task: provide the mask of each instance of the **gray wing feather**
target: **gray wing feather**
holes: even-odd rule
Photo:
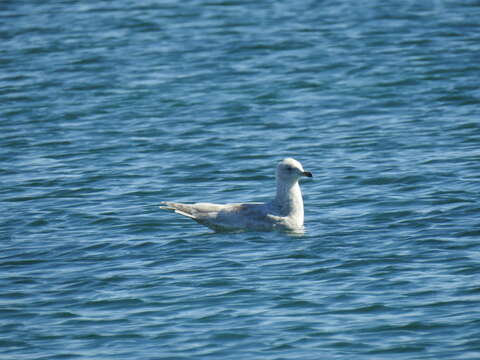
[[[195,219],[196,217],[220,211],[224,206],[224,205],[205,203],[187,204],[171,202],[161,202],[165,206],[160,206],[161,209],[168,210],[172,210],[182,215],[190,217]]]
[[[186,216],[194,220],[215,230],[236,229],[252,228],[270,230],[276,221],[275,216],[268,214],[268,208],[266,204],[260,203],[229,204],[225,205],[206,203],[186,204],[170,202],[162,202],[163,205],[162,209],[168,210],[172,210],[181,215]]]

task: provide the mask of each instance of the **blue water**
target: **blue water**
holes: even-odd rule
[[[0,359],[303,359],[480,359],[480,2],[472,0],[400,1],[249,1],[225,0],[157,1],[3,1],[0,5],[0,210]],[[306,215],[306,233],[302,236],[273,232],[215,233],[185,218],[158,210],[159,201],[210,202],[264,201],[273,195],[275,164],[286,155],[297,158],[315,177],[302,183]]]

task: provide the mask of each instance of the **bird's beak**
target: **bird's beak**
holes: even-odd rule
[[[311,172],[305,171],[301,174],[304,176],[312,178],[313,176]]]

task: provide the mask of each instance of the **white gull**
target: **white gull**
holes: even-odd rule
[[[268,231],[277,229],[281,230],[298,231],[303,229],[304,217],[303,200],[298,180],[303,176],[312,177],[312,173],[304,170],[300,162],[292,158],[286,158],[278,164],[276,172],[276,195],[273,200],[265,203],[237,203],[221,205],[222,204],[202,203],[187,204],[164,201],[161,209],[170,210],[190,218],[216,231],[234,231],[243,230]]]

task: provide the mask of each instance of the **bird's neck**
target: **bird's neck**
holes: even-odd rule
[[[282,216],[293,216],[301,218],[303,224],[303,217],[304,213],[302,196],[300,188],[298,181],[291,183],[285,183],[277,182],[277,191],[276,195],[275,202],[279,207]]]

